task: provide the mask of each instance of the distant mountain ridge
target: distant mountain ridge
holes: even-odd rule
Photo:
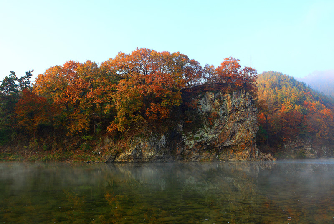
[[[324,71],[318,71],[314,72],[307,76],[303,78],[299,78],[298,80],[303,82],[310,86],[313,89],[317,91],[333,98],[334,98],[334,69],[330,70]]]

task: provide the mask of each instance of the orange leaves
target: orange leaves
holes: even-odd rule
[[[55,66],[48,69],[44,74],[40,74],[37,78],[35,83],[34,90],[37,94],[50,98],[56,103],[62,104],[63,100],[67,99],[68,91],[68,87],[74,84],[76,80],[77,75],[76,70],[79,63],[70,61],[61,66]]]
[[[101,69],[114,78],[116,91],[112,93],[112,98],[115,105],[116,115],[114,122],[109,126],[109,130],[117,130],[123,132],[129,129],[136,129],[141,130],[157,122],[161,122],[169,117],[170,111],[172,108],[181,104],[181,89],[187,86],[193,85],[199,82],[201,75],[201,68],[198,62],[191,60],[185,55],[179,53],[159,52],[145,48],[136,50],[129,54],[119,53],[114,59],[110,59],[101,65]]]
[[[330,139],[334,132],[334,126],[333,111],[329,104],[325,105],[322,98],[304,84],[297,81],[293,78],[289,76],[274,72],[266,72],[258,76],[258,107],[260,111],[258,116],[258,120],[262,127],[266,130],[271,141],[276,141],[276,142],[288,140],[295,138],[296,136],[300,136],[324,139]]]
[[[228,57],[221,64],[221,65],[216,68],[207,65],[204,69],[204,76],[208,83],[221,83],[225,84],[224,91],[233,91],[241,89],[244,89],[251,93],[255,95],[257,90],[256,83],[256,75],[257,73],[255,69],[248,67],[241,68],[241,65],[239,64],[239,60],[232,57]]]
[[[304,101],[304,105],[307,111],[305,118],[307,122],[307,127],[309,132],[314,133],[319,138],[327,139],[331,138],[331,132],[333,135],[334,131],[334,114],[333,110],[328,108],[324,105],[322,104],[318,101],[314,102]]]
[[[38,76],[34,88],[34,93],[45,98],[62,109],[60,118],[57,123],[66,128],[68,134],[74,134],[89,131],[92,125],[100,124],[110,133],[133,131],[151,130],[157,127],[164,127],[163,123],[168,121],[173,108],[182,105],[181,89],[187,88],[203,84],[207,82],[218,82],[230,84],[232,90],[246,87],[251,92],[254,85],[255,70],[246,67],[243,70],[235,58],[228,58],[217,68],[207,66],[204,70],[198,62],[179,52],[171,53],[166,51],[160,52],[144,48],[134,50],[130,55],[120,52],[117,56],[102,63],[100,67],[95,63],[90,61],[83,63],[70,61],[61,66],[50,67],[44,74]]]
[[[159,104],[153,103],[151,103],[149,107],[146,110],[145,114],[148,119],[151,120],[165,119],[168,118],[169,112],[168,108]]]
[[[67,128],[69,134],[72,134],[84,131],[89,129],[90,118],[93,113],[92,108],[94,108],[94,104],[100,101],[96,99],[92,88],[95,83],[94,81],[99,75],[100,71],[96,63],[89,61],[82,63],[70,61],[61,66],[55,66],[50,68],[43,74],[38,76],[33,90],[38,94],[47,98],[53,103],[59,106],[62,110],[62,116],[66,118],[60,121],[60,126],[61,125]]]
[[[239,76],[239,71],[241,67],[239,63],[240,60],[236,59],[232,57],[228,57],[230,58],[225,58],[224,60],[218,68],[216,69],[218,73],[222,78],[226,77],[230,77],[233,79]]]
[[[47,102],[46,98],[37,95],[29,90],[23,89],[22,96],[16,105],[15,109],[15,113],[17,118],[18,123],[18,127],[27,130],[31,133],[36,133],[38,125],[43,124],[51,124],[53,121],[53,117],[59,113],[58,107],[53,106]]]
[[[303,116],[301,113],[293,109],[289,111],[286,111],[282,110],[280,115],[281,121],[281,130],[283,138],[283,142],[285,140],[291,139],[299,135],[299,134],[304,123]]]

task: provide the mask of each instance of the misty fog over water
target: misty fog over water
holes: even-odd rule
[[[181,163],[110,164],[82,164],[46,163],[0,163],[0,223],[144,223],[276,223],[319,223],[330,222],[334,220],[334,160],[302,160],[271,162],[257,162]]]

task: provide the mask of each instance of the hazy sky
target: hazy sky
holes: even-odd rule
[[[34,69],[34,75],[42,73],[48,68],[55,65],[61,65],[69,60],[83,62],[90,60],[100,63],[110,58],[115,57],[118,52],[130,53],[137,48],[145,47],[159,51],[181,52],[198,61],[203,65],[210,64],[217,66],[227,57],[231,56],[240,59],[241,65],[254,67],[259,73],[265,71],[277,71],[296,77],[303,77],[315,71],[322,71],[334,69],[334,0],[267,0],[259,1],[253,0],[245,1],[239,0],[227,1],[221,0],[213,1],[207,0],[199,1],[191,0],[187,1],[177,0],[142,0],[138,1],[130,0],[106,1],[46,0],[0,0],[0,76],[1,80],[13,70],[19,76],[23,75],[25,71]]]

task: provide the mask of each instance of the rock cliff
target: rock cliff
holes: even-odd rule
[[[276,155],[280,159],[306,159],[327,158],[333,158],[333,154],[334,148],[333,144],[329,141],[321,139],[307,138],[302,138],[298,137],[296,138],[288,141],[283,144],[283,148],[279,154]]]
[[[244,91],[238,91],[231,93],[224,93],[217,91],[192,89],[191,91],[184,90],[182,98],[184,103],[173,111],[172,117],[174,125],[166,132],[161,134],[151,133],[146,136],[137,136],[127,140],[126,146],[122,147],[118,146],[114,146],[112,153],[108,159],[109,162],[132,162],[169,161],[179,160],[184,161],[244,160],[261,159],[273,159],[269,156],[267,158],[257,151],[255,140],[257,131],[258,131],[257,110],[251,95]]]

